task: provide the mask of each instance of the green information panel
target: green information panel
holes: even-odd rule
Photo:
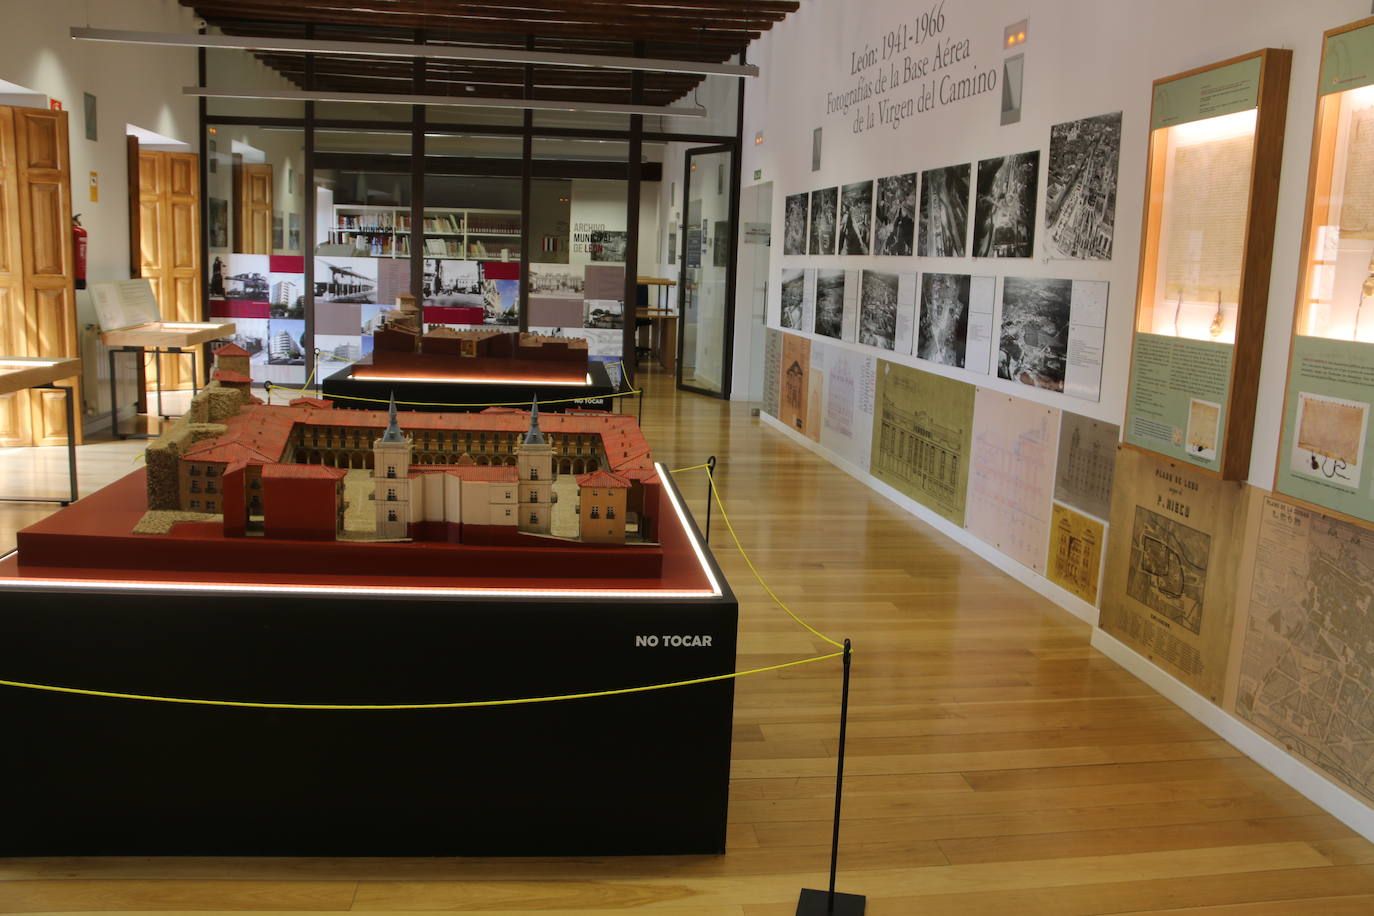
[[[1303,336],[1295,337],[1276,482],[1278,492],[1367,521],[1374,521],[1374,494],[1371,490],[1371,475],[1368,458],[1374,456],[1370,441],[1371,394],[1374,390],[1374,347],[1367,343]]]
[[[1374,83],[1374,26],[1367,26],[1330,37],[1325,43],[1318,93],[1324,95],[1360,87]]]
[[[975,394],[975,386],[885,360],[878,360],[870,471],[875,476],[959,526],[964,526]]]
[[[1262,59],[1255,57],[1239,62],[1155,86],[1151,117],[1151,130],[1257,108]]]
[[[1231,344],[1144,333],[1136,334],[1131,371],[1131,385],[1124,434],[1125,441],[1172,459],[1180,459],[1200,467],[1219,471],[1221,467],[1233,349]]]

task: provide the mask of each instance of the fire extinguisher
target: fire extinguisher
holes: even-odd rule
[[[83,228],[80,222],[81,214],[77,213],[72,218],[72,224],[75,289],[86,289],[88,231]]]

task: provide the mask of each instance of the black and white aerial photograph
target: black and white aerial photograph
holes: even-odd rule
[[[970,275],[926,272],[922,275],[920,309],[916,354],[919,358],[946,365],[964,368],[967,339],[971,281]]]
[[[787,329],[804,330],[803,323],[805,284],[804,270],[799,268],[783,268],[781,278],[781,326]]]
[[[919,243],[918,255],[936,257],[961,257],[965,255],[968,220],[968,204],[970,188],[971,165],[964,164],[922,172]]]
[[[899,279],[898,274],[865,270],[861,275],[860,319],[858,337],[860,343],[893,351],[895,341]]]
[[[840,205],[840,227],[837,252],[841,255],[866,255],[870,253],[870,242],[872,231],[873,190],[874,184],[871,180],[843,186]]]
[[[874,255],[908,256],[913,254],[919,172],[877,179],[875,229],[873,251]]]
[[[834,255],[836,250],[836,229],[838,202],[838,188],[830,188],[812,192],[810,202],[810,221],[808,254],[813,255]]]
[[[785,201],[784,224],[784,255],[805,255],[807,251],[807,234],[808,194],[802,193],[786,196]]]
[[[1065,279],[1006,277],[1003,282],[1002,319],[998,365],[998,377],[1049,390],[1063,392],[1065,382],[1073,281]]]
[[[1027,258],[1033,256],[1033,248],[1040,153],[1036,150],[980,161],[978,166],[973,251],[975,257]]]
[[[1122,118],[1121,111],[1059,124],[1052,126],[1046,185],[1046,251],[1052,257],[1089,260],[1111,260],[1112,253]]]
[[[817,271],[816,294],[815,333],[837,339],[842,338],[845,289],[845,274],[843,270],[821,269]]]

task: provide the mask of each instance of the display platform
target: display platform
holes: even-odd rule
[[[350,399],[361,398],[385,404],[391,396],[409,409],[424,411],[451,411],[462,408],[429,405],[507,405],[528,404],[537,397],[544,412],[562,412],[571,408],[607,410],[613,407],[617,391],[603,363],[589,362],[584,377],[575,381],[506,380],[499,378],[427,378],[421,373],[411,376],[361,377],[355,374],[356,365],[347,367],[324,380],[321,395],[339,407],[355,408],[368,403]],[[483,406],[472,406],[471,410],[481,410]]]
[[[13,752],[0,759],[0,776],[11,789],[0,855],[252,855],[341,856],[699,854],[724,852],[734,680],[726,681],[607,697],[493,707],[419,710],[296,710],[199,706],[0,688],[0,711]],[[706,677],[734,671],[738,606],[665,471],[661,473],[679,524],[663,525],[665,561],[679,577],[657,583],[618,579],[610,588],[586,581],[389,576],[385,569],[319,569],[306,574],[219,574],[20,566],[14,554],[0,561],[0,678],[139,695],[312,704],[410,704],[565,695]]]

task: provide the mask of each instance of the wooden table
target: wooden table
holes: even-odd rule
[[[116,383],[116,353],[131,352],[141,354],[151,348],[157,361],[163,353],[179,354],[187,353],[192,357],[192,394],[198,392],[199,375],[196,350],[196,346],[234,334],[235,323],[205,322],[176,322],[160,321],[102,332],[100,339],[109,349],[109,363],[111,406],[111,429],[117,439],[155,438],[146,434],[123,434],[118,429],[118,401]],[[162,374],[159,370],[155,387],[158,417],[167,418],[162,406]]]
[[[637,319],[648,319],[652,322],[651,335],[651,348],[657,352],[660,365],[665,371],[671,373],[675,372],[677,343],[677,323],[680,317],[677,312],[665,309],[647,308],[637,308],[635,314]]]
[[[76,435],[76,416],[73,387],[54,384],[57,380],[79,375],[81,371],[81,360],[75,358],[14,357],[0,355],[0,394],[7,394],[27,389],[42,388],[63,391],[66,414],[70,497],[0,497],[0,501],[29,502],[56,502],[65,506],[78,499],[75,447]]]

